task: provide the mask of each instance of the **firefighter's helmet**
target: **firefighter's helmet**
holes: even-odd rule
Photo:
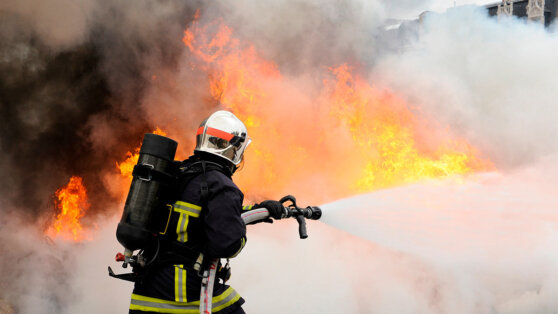
[[[236,165],[240,164],[243,158],[243,154],[246,148],[251,141],[247,134],[247,130],[243,122],[230,112],[221,110],[216,112],[211,115],[201,123],[197,131],[195,151],[203,151],[226,159]]]

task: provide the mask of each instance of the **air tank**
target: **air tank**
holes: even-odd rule
[[[126,201],[121,219],[118,225],[116,235],[118,240],[127,250],[129,254],[135,250],[145,248],[161,230],[160,222],[162,216],[168,217],[169,213],[165,206],[166,199],[162,195],[171,188],[174,182],[173,163],[177,147],[177,142],[167,137],[149,133],[144,136],[140,150],[137,164],[134,168],[133,177]]]

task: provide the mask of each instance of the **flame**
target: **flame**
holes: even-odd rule
[[[200,26],[197,20],[193,22],[192,27],[186,30],[183,39],[184,43],[194,55],[209,65],[214,65],[213,69],[207,66],[206,71],[210,72],[210,94],[216,99],[227,109],[240,116],[247,127],[258,127],[260,120],[257,115],[257,107],[266,101],[267,94],[265,90],[261,88],[259,79],[262,75],[268,77],[280,78],[280,74],[275,64],[259,57],[254,47],[249,46],[242,50],[242,43],[232,36],[233,30],[226,25],[221,18],[205,26]],[[214,31],[214,36],[206,36]]]
[[[167,133],[158,127],[156,127],[156,129],[151,133],[162,136],[167,136]]]
[[[427,178],[434,178],[485,170],[491,168],[491,163],[476,157],[477,151],[463,139],[451,139],[437,142],[434,150],[428,149],[427,144],[420,134],[437,132],[433,130],[428,130],[425,122],[420,120],[401,99],[389,93],[382,93],[358,77],[353,77],[348,66],[345,64],[338,67],[329,69],[335,78],[324,80],[324,85],[330,94],[331,106],[331,114],[339,118],[348,129],[354,142],[358,148],[360,154],[366,156],[368,161],[361,177],[356,183],[357,189],[365,191],[418,181]]]
[[[262,58],[253,46],[234,38],[233,31],[221,18],[202,25],[198,19],[184,32],[183,42],[196,61],[192,67],[206,72],[213,98],[244,121],[253,140],[245,155],[248,163],[236,181],[252,194],[273,197],[302,190],[316,201],[329,201],[356,193],[433,178],[464,174],[493,169],[490,161],[481,158],[475,148],[465,140],[451,135],[450,131],[422,118],[419,113],[392,92],[377,89],[365,80],[352,74],[353,69],[345,64],[330,68],[321,74],[324,78],[318,93],[306,93],[304,81],[282,75],[275,64]]]
[[[84,229],[80,223],[80,219],[84,216],[90,205],[87,198],[87,192],[81,177],[73,176],[67,185],[57,190],[55,194],[56,198],[56,206],[59,211],[54,222],[47,230],[46,234],[52,238],[61,238],[65,240],[79,242],[85,239]]]
[[[129,151],[126,154],[126,159],[121,163],[115,163],[120,172],[122,176],[130,179],[131,181],[134,166],[137,164],[139,157],[140,146],[138,146],[133,153]],[[156,129],[151,133],[164,136],[168,134],[157,126]]]

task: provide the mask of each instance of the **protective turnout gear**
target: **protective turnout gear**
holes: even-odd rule
[[[227,111],[217,111],[202,122],[197,131],[195,152],[206,152],[227,160],[236,166],[240,164],[243,158],[243,154],[246,148],[251,141],[248,136],[246,127],[235,115]]]
[[[284,213],[284,208],[281,202],[272,200],[266,200],[254,206],[256,208],[266,208],[269,212],[270,216],[276,219],[281,219]]]
[[[216,156],[212,161],[202,158],[207,156],[194,155],[180,166],[186,173],[178,178],[185,183],[179,185],[178,199],[174,202],[167,233],[161,238],[159,246],[146,251],[146,257],[159,253],[159,263],[148,270],[141,282],[137,282],[134,288],[130,308],[130,313],[154,312],[159,313],[199,313],[201,283],[202,279],[195,269],[196,257],[199,253],[204,253],[203,264],[217,258],[226,258],[235,257],[243,248],[246,243],[246,227],[241,217],[243,194],[230,178],[230,173],[212,165],[217,161],[225,162]],[[222,282],[215,281],[213,289],[212,311],[224,314],[237,312],[244,301],[235,290]],[[204,167],[206,172],[201,171],[199,167]],[[193,172],[192,177],[187,172]]]

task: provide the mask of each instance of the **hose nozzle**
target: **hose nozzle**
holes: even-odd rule
[[[307,207],[308,213],[308,219],[317,220],[318,220],[321,218],[322,214],[322,212],[320,208],[316,206],[309,206]]]

